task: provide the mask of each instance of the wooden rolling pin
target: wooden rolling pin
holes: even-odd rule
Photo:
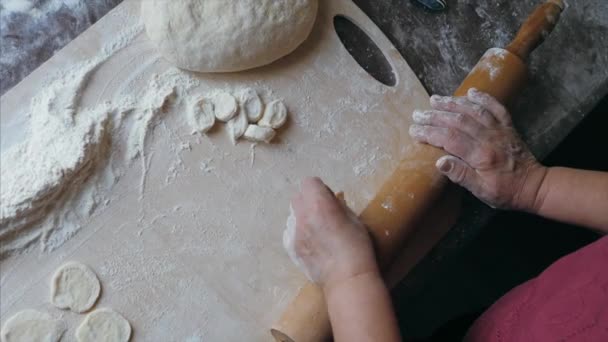
[[[446,152],[427,145],[415,144],[397,169],[381,188],[375,197],[359,217],[368,227],[373,241],[378,261],[384,271],[389,267],[409,235],[414,231],[416,224],[427,212],[429,208],[443,191],[447,181],[436,169],[435,163]],[[504,49],[489,49],[454,94],[456,96],[466,96],[467,91],[473,87],[492,95],[505,104],[522,88],[527,76],[527,69],[524,61],[554,28],[565,6],[562,0],[550,0],[535,9],[523,25],[512,43]],[[322,290],[313,283],[307,283],[287,308],[281,318],[271,329],[272,336],[279,342],[319,342],[328,340],[331,336],[331,327]]]

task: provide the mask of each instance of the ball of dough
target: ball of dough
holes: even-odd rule
[[[164,57],[179,68],[200,72],[235,72],[266,65],[294,51],[309,35],[316,19],[318,8],[318,0],[182,0],[178,1],[158,0],[142,1],[142,16],[148,36],[157,46]]]

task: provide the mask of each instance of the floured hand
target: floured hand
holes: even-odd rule
[[[481,200],[493,207],[507,209],[532,210],[538,192],[547,171],[536,159],[519,136],[514,128],[509,114],[505,107],[492,97],[475,89],[470,89],[466,97],[445,97],[435,96],[431,97],[432,111],[416,111],[413,116],[415,124],[410,127],[410,135],[419,142],[427,143],[445,149],[450,155],[440,158],[437,162],[438,169],[452,181],[466,188]]]
[[[292,215],[288,221],[287,228],[283,239],[285,247],[295,264],[299,266],[310,279],[325,288],[338,284],[354,277],[368,273],[379,274],[371,241],[367,230],[354,213],[341,203],[324,183],[319,178],[309,178],[302,181],[301,190],[292,200]]]

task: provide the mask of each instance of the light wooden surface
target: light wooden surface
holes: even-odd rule
[[[291,121],[276,143],[269,146],[242,143],[234,148],[221,129],[214,130],[208,137],[199,138],[192,136],[180,113],[169,113],[151,135],[146,149],[154,152],[143,200],[139,200],[141,169],[136,162],[113,188],[108,207],[98,209],[80,232],[60,248],[50,253],[31,252],[2,259],[0,311],[2,321],[21,309],[36,308],[66,318],[70,327],[65,339],[70,342],[82,316],[56,310],[48,304],[49,280],[55,269],[68,260],[83,261],[96,271],[102,281],[102,295],[97,307],[112,307],[129,319],[134,329],[133,341],[212,341],[269,340],[268,328],[305,281],[283,251],[281,238],[288,212],[288,201],[300,178],[309,175],[320,175],[333,189],[344,191],[350,206],[361,211],[412,144],[407,133],[412,109],[428,107],[428,96],[407,64],[370,20],[349,0],[322,1],[318,20],[310,39],[293,54],[270,66],[238,74],[196,75],[203,81],[202,92],[217,88],[248,87],[270,89],[275,97],[283,98],[290,109]],[[22,139],[26,120],[23,113],[33,95],[40,91],[41,80],[76,63],[96,56],[104,46],[138,21],[139,0],[130,0],[122,4],[1,98],[2,149]],[[144,34],[140,34],[130,45],[116,53],[99,68],[83,95],[83,106],[129,94],[138,94],[152,76],[170,68],[158,56]],[[394,68],[398,84],[393,87],[384,86],[367,74],[344,49],[333,28],[333,18],[337,13],[351,18],[373,38]],[[169,171],[179,160],[184,168],[172,182],[166,182]],[[175,144],[190,143],[192,150],[177,150]],[[201,162],[212,166],[208,172],[201,170]],[[113,144],[125,143],[118,138]]]

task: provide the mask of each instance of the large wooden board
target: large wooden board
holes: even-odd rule
[[[196,75],[202,81],[201,92],[224,87],[248,87],[270,89],[276,97],[283,98],[290,109],[291,121],[276,143],[266,146],[242,143],[235,147],[219,128],[206,137],[193,137],[178,113],[167,113],[151,135],[146,149],[154,152],[146,179],[146,190],[140,198],[140,163],[133,164],[108,195],[109,205],[98,209],[77,234],[61,247],[51,252],[33,252],[2,259],[0,310],[2,322],[13,313],[26,308],[37,308],[65,318],[70,327],[65,339],[70,342],[82,316],[54,309],[48,303],[49,281],[54,269],[70,259],[89,264],[99,275],[103,288],[98,307],[112,307],[129,319],[134,329],[133,341],[253,341],[269,339],[267,329],[305,280],[283,252],[281,237],[288,211],[289,198],[300,178],[309,175],[320,175],[333,189],[345,191],[349,204],[356,210],[362,209],[397,163],[411,142],[407,133],[412,109],[427,107],[428,96],[409,66],[374,24],[349,0],[322,1],[318,20],[311,36],[296,52],[269,66],[238,74]],[[3,150],[21,139],[28,120],[23,114],[31,99],[40,90],[43,79],[74,64],[94,57],[123,30],[138,23],[140,0],[127,0],[0,99]],[[152,76],[171,67],[160,59],[145,34],[140,33],[133,42],[110,57],[96,72],[83,95],[82,106],[129,94],[138,94]],[[397,80],[395,87],[382,85],[366,73],[345,50],[333,28],[334,15],[344,15],[359,25],[378,45],[393,67]],[[181,170],[171,182],[165,181],[177,164]],[[175,148],[190,143],[191,149]]]

